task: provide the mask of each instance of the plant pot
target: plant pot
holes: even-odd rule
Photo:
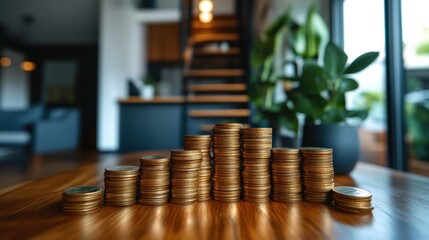
[[[359,157],[359,146],[358,131],[357,127],[338,125],[306,125],[303,130],[302,145],[304,147],[325,147],[333,149],[333,161],[335,174],[349,174],[355,166]]]
[[[141,93],[141,97],[144,99],[148,99],[149,100],[154,98],[155,92],[155,87],[150,85],[145,85],[142,89]]]

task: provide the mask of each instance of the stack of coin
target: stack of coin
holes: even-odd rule
[[[268,202],[270,199],[271,186],[270,177],[270,161],[272,145],[272,128],[244,128],[242,131],[242,178],[243,200],[258,203]]]
[[[216,124],[213,129],[213,178],[213,199],[224,202],[235,202],[240,200],[241,184],[240,175],[241,161],[240,152],[241,144],[240,139],[242,124],[236,123],[226,123],[222,124]]]
[[[187,204],[194,203],[198,198],[198,190],[199,170],[201,165],[202,159],[202,154],[200,150],[171,150],[171,157],[170,155],[171,163],[171,202],[178,204]]]
[[[201,166],[199,171],[198,190],[198,201],[206,201],[211,199],[211,175],[212,171],[211,162],[211,135],[188,135],[184,137],[184,146],[185,150],[200,150],[202,154],[202,161]]]
[[[302,197],[301,173],[300,166],[300,158],[299,149],[289,148],[275,148],[271,150],[271,169],[272,191],[271,199],[275,201],[282,202],[302,202]]]
[[[372,198],[372,194],[366,190],[354,187],[344,186],[333,187],[332,194],[334,207],[338,209],[338,210],[350,213],[361,214],[366,214],[371,213],[373,207],[371,202]]]
[[[105,169],[105,174],[104,172],[105,180],[105,195],[104,199],[105,205],[116,206],[127,206],[135,204],[137,199],[137,195],[139,172],[139,167],[135,166],[113,166]]]
[[[145,156],[140,158],[140,195],[138,201],[140,204],[149,205],[155,206],[164,204],[168,202],[170,190],[170,160],[168,157],[158,156]]]
[[[302,157],[302,166],[303,188],[303,197],[305,201],[310,202],[323,203],[328,201],[330,192],[334,186],[334,181],[333,158],[332,156],[333,152],[331,148],[324,148],[306,147],[300,149]]]
[[[102,204],[103,193],[103,189],[101,187],[91,186],[77,186],[64,190],[62,197],[62,204],[63,202],[62,208],[64,213],[68,215],[83,215],[90,214],[95,212],[99,209]]]

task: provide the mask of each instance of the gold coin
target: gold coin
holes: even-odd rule
[[[135,166],[121,165],[119,166],[115,166],[107,167],[105,170],[105,174],[110,175],[133,175],[138,174],[139,168],[140,167]]]
[[[79,186],[75,187],[69,188],[63,191],[63,196],[70,197],[70,198],[75,197],[79,197],[77,198],[84,197],[98,196],[102,195],[103,191],[103,188],[95,186]]]
[[[370,198],[372,197],[372,194],[368,191],[367,190],[355,187],[347,186],[339,186],[332,189],[334,193],[342,196],[343,197],[351,198],[351,199]]]

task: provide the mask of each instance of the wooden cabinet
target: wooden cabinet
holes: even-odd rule
[[[147,24],[147,36],[148,62],[153,63],[163,63],[165,62],[170,63],[179,62],[181,61],[180,46],[180,29],[178,23],[158,23],[156,24]]]

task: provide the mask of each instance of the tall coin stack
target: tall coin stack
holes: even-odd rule
[[[271,171],[272,187],[272,191],[271,200],[279,202],[302,202],[302,186],[301,181],[300,158],[299,149],[289,148],[275,148],[271,150]]]
[[[202,161],[201,166],[199,171],[198,188],[198,201],[207,201],[211,199],[211,175],[212,171],[211,162],[211,135],[188,135],[184,137],[184,146],[185,150],[200,150],[202,154]]]
[[[105,187],[104,199],[105,205],[116,206],[127,206],[135,204],[137,199],[137,195],[139,172],[139,167],[135,166],[113,166],[105,169],[104,177]]]
[[[337,187],[334,187],[332,191],[333,201],[335,208],[341,211],[357,214],[369,214],[374,208],[371,203],[372,199],[372,195],[369,191],[362,189],[354,187],[346,186],[341,186]]]
[[[240,174],[241,162],[240,150],[241,144],[240,139],[242,124],[236,123],[227,123],[223,124],[216,124],[213,129],[213,178],[213,199],[224,202],[235,202],[240,200],[241,186]]]
[[[272,128],[244,128],[242,131],[242,178],[243,200],[257,203],[261,203],[270,201],[271,184],[270,179],[270,162],[272,143]]]
[[[171,150],[171,193],[171,202],[178,204],[187,204],[194,203],[198,198],[198,190],[199,170],[201,165],[202,159],[202,154],[200,150]]]
[[[170,160],[168,157],[158,156],[145,156],[140,158],[140,195],[138,201],[140,204],[156,206],[158,205],[162,205],[168,202],[170,190]]]
[[[94,213],[98,211],[102,203],[103,193],[103,188],[95,186],[77,186],[64,190],[62,197],[62,209],[64,214],[71,215],[84,215]]]
[[[309,202],[324,203],[328,201],[330,192],[335,185],[334,180],[333,159],[332,154],[333,152],[331,148],[325,148],[305,147],[300,149],[302,157],[302,166],[303,188],[303,197],[305,201]]]

